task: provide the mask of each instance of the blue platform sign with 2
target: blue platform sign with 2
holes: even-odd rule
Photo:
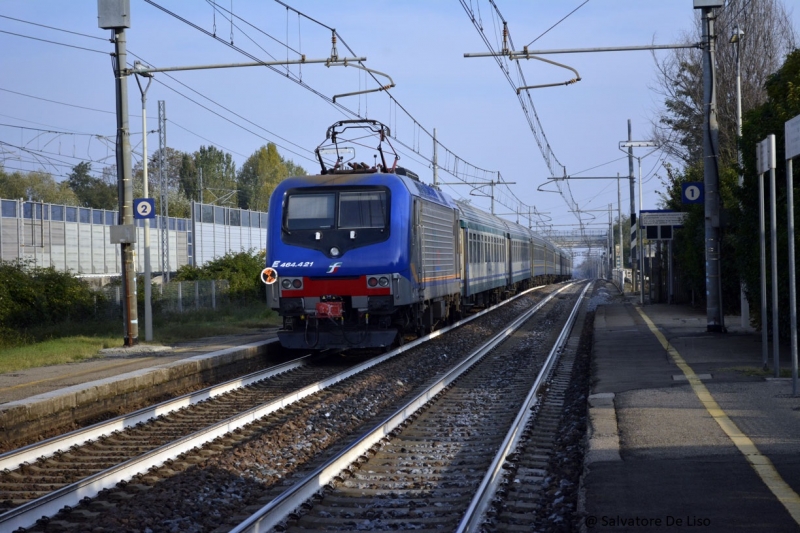
[[[155,218],[155,204],[153,198],[139,198],[134,200],[133,206],[134,208],[134,219],[150,219]]]
[[[704,182],[687,182],[682,184],[682,202],[685,204],[699,204],[704,203]]]

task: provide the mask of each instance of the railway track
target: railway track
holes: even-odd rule
[[[565,344],[589,284],[587,284],[570,313],[564,313],[556,303],[543,318],[528,321],[530,315],[523,316],[476,351],[465,361],[312,474],[287,490],[231,531],[237,532],[268,531],[276,527],[281,531],[352,531],[357,530],[478,531],[503,478],[502,472],[506,459],[519,441],[520,435],[535,413],[537,441],[554,436],[560,417],[556,407],[571,366],[571,359],[561,363],[563,369],[543,405],[537,402]],[[564,319],[557,339],[548,339],[549,355],[530,343],[560,318]],[[547,461],[547,457],[534,455],[534,459]]]
[[[109,531],[141,525],[141,530],[214,530],[238,514],[242,519],[272,493],[281,493],[285,484],[348,445],[348,436],[381,413],[393,410],[407,395],[422,387],[421,382],[453,365],[457,353],[463,353],[509,321],[508,317],[532,306],[539,297],[534,293],[523,296],[496,310],[473,317],[450,335],[448,330],[433,332],[430,342],[416,341],[398,350],[404,357],[390,353],[337,374],[331,367],[329,377],[303,386],[291,377],[302,374],[301,369],[288,370],[267,381],[271,393],[260,393],[273,399],[265,406],[251,407],[247,413],[217,421],[213,427],[200,429],[203,413],[196,420],[186,416],[186,409],[82,445],[83,460],[77,456],[79,448],[48,452],[50,456],[6,472],[0,478],[0,489],[9,509],[0,517],[0,529],[30,527],[32,531],[79,530],[90,522],[96,531]],[[247,401],[228,399],[224,401],[234,410],[247,409]],[[130,431],[132,444],[122,445],[119,436]],[[74,493],[71,500],[59,499],[68,488]],[[192,410],[214,412],[204,403]],[[301,366],[319,374],[321,366]],[[154,447],[157,441],[167,442],[164,446]],[[174,432],[185,434],[175,441]],[[106,478],[94,486],[94,478]],[[99,493],[91,502],[85,497]],[[141,454],[142,446],[152,449]],[[286,389],[296,388],[286,397]],[[358,379],[346,379],[356,373]]]

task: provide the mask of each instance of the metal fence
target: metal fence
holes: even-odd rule
[[[120,245],[110,243],[110,228],[118,223],[118,212],[114,211],[7,199],[0,199],[0,261],[29,260],[37,266],[51,267],[85,277],[119,277],[121,270]],[[165,265],[170,273],[185,265],[200,266],[227,253],[263,249],[266,243],[267,213],[192,202],[193,217],[189,219],[156,217],[151,224],[150,232],[152,273],[161,272],[163,249],[168,248]],[[135,247],[136,270],[140,273],[144,271],[144,220],[138,219],[135,223],[137,237]],[[166,239],[167,246],[160,245],[162,237]]]
[[[174,281],[169,283],[153,285],[152,290],[152,308],[154,314],[180,313],[205,309],[213,309],[230,304],[229,282],[225,280],[200,280],[198,281]],[[98,290],[98,297],[96,301],[95,311],[98,316],[107,316],[111,317],[122,316],[124,290],[120,285],[115,286],[106,286]],[[143,291],[139,289],[139,315],[143,317]]]

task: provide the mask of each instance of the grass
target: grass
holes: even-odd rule
[[[100,349],[118,346],[122,346],[123,342],[122,338],[105,336],[92,337],[81,335],[74,335],[0,350],[0,373],[12,372],[30,368],[74,362],[97,356]]]
[[[121,319],[74,321],[35,328],[25,332],[21,337],[27,339],[26,343],[14,346],[0,347],[0,374],[31,368],[79,361],[99,356],[100,349],[123,346],[123,325]],[[170,344],[205,337],[246,333],[252,333],[258,329],[280,325],[280,318],[261,302],[248,304],[235,303],[220,309],[193,311],[180,314],[154,315],[153,344]],[[139,341],[144,342],[144,315],[139,313]]]
[[[734,367],[722,369],[724,371],[734,371],[750,377],[761,377],[765,378],[774,377],[774,369],[763,370],[765,369],[758,367],[741,366],[739,367]],[[785,378],[791,378],[791,369],[784,368],[780,370],[780,377]]]

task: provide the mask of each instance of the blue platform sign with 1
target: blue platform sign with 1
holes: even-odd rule
[[[155,204],[153,198],[139,198],[134,200],[134,219],[150,219],[155,218]]]
[[[704,182],[687,182],[682,184],[682,202],[685,204],[699,204],[704,203]]]

